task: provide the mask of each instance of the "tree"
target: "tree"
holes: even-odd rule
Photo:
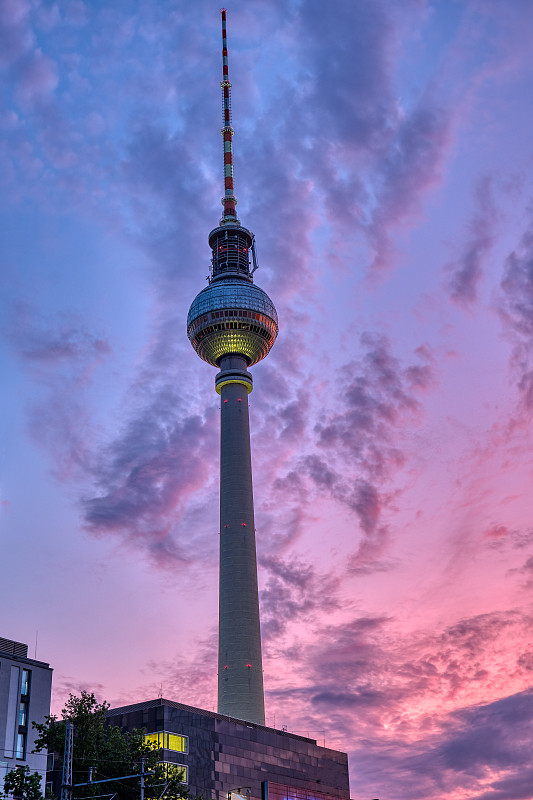
[[[19,766],[5,774],[4,782],[4,791],[6,796],[11,795],[15,798],[20,798],[20,800],[42,800],[43,796],[41,790],[41,778],[38,772],[31,774],[29,766]]]
[[[71,694],[62,712],[62,720],[52,715],[47,717],[45,723],[33,723],[33,727],[39,732],[34,746],[37,752],[44,750],[55,754],[54,764],[55,772],[54,778],[55,796],[59,794],[61,780],[66,721],[72,722],[74,726],[73,765],[73,784],[88,783],[92,767],[92,781],[117,778],[108,783],[76,787],[73,797],[77,799],[108,795],[108,800],[139,800],[141,763],[145,773],[145,800],[176,800],[190,797],[188,790],[182,783],[183,775],[179,769],[173,770],[160,762],[160,752],[156,745],[145,740],[144,731],[122,732],[119,727],[107,725],[106,713],[110,706],[105,702],[99,703],[93,693],[82,691],[79,697]],[[131,774],[139,777],[118,780]],[[39,800],[28,796],[27,800]]]

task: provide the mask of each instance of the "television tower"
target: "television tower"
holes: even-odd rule
[[[233,161],[231,115],[231,84],[229,80],[226,29],[226,9],[222,9],[222,39],[223,79],[221,83],[223,106],[224,180],[223,215],[218,226],[208,236],[212,257],[209,284],[195,298],[188,313],[187,333],[193,347],[202,359],[220,369],[215,378],[215,388],[221,400],[219,635],[218,670],[218,713],[261,724],[265,721],[260,627],[248,405],[248,395],[252,390],[252,376],[247,368],[265,358],[273,345],[278,332],[277,312],[268,295],[252,282],[257,265],[254,235],[237,220],[233,181]]]

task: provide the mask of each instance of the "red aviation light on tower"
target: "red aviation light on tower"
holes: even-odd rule
[[[222,43],[223,77],[222,84],[223,126],[221,130],[224,143],[224,183],[225,193],[222,202],[224,209],[222,223],[236,223],[236,206],[237,200],[234,195],[233,174],[233,160],[232,139],[234,132],[231,126],[231,84],[229,80],[227,39],[226,34],[226,8],[221,8],[222,20]]]

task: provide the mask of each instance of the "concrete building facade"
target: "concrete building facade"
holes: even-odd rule
[[[0,637],[0,789],[2,789],[5,773],[19,766],[29,766],[31,772],[37,771],[41,775],[44,794],[47,757],[45,753],[32,753],[37,732],[32,728],[32,722],[44,722],[46,717],[50,712],[52,670],[48,664],[28,657],[28,645]]]

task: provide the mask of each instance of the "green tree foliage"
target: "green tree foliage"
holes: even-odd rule
[[[73,800],[98,797],[102,800],[137,800],[140,796],[140,783],[141,763],[145,764],[144,795],[146,800],[176,800],[190,796],[185,786],[179,782],[184,778],[179,769],[167,769],[166,765],[159,763],[161,755],[157,747],[145,740],[143,731],[122,732],[120,728],[106,724],[106,713],[110,705],[105,702],[99,703],[93,693],[82,691],[79,697],[71,694],[62,712],[62,719],[52,716],[47,717],[45,723],[32,723],[38,734],[35,745],[35,751],[47,751],[55,754],[56,786],[60,786],[66,722],[72,722],[74,726],[73,761],[73,785],[89,782],[90,768],[92,768],[92,781],[114,778],[118,780],[89,786],[79,786],[72,791]],[[138,777],[118,779],[130,775],[138,775]]]
[[[19,766],[7,773],[4,779],[4,791],[6,796],[9,795],[22,800],[42,800],[41,783],[41,778],[38,772],[31,774],[29,766]]]

